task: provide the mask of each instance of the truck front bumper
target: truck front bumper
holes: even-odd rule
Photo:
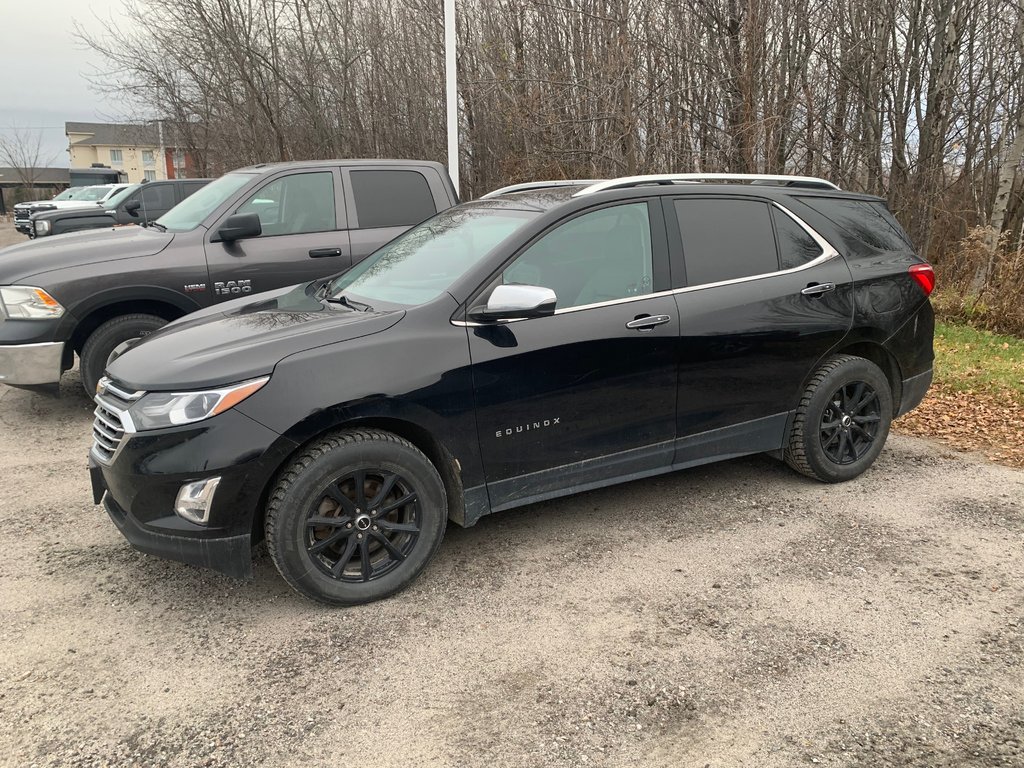
[[[12,345],[0,345],[0,383],[15,386],[29,386],[50,385],[59,383],[65,342],[44,342]]]

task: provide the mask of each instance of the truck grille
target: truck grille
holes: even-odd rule
[[[98,462],[108,465],[113,462],[124,443],[127,436],[135,432],[127,409],[146,393],[125,390],[112,383],[106,376],[100,381],[95,399],[97,405],[94,414],[92,454]]]
[[[27,222],[31,215],[30,209],[26,208],[18,209],[20,208],[14,208],[14,218],[16,222]]]

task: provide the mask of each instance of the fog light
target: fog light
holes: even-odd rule
[[[221,477],[213,477],[183,485],[178,492],[175,505],[175,512],[181,517],[191,522],[205,525],[208,521],[210,508]]]

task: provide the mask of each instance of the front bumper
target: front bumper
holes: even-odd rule
[[[61,367],[64,351],[65,342],[44,342],[13,345],[0,345],[0,383],[16,386],[34,386],[55,384],[60,382]]]
[[[284,459],[298,446],[233,409],[211,419],[186,426],[126,435],[111,464],[102,463],[90,452],[89,463],[95,503],[101,502],[120,531],[136,549],[170,559],[210,568],[234,577],[250,576],[254,525],[262,510],[264,489]],[[221,477],[206,526],[195,523],[174,514],[175,499],[182,485],[215,476]]]

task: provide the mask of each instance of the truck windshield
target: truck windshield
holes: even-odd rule
[[[252,174],[230,173],[219,178],[192,194],[161,217],[155,222],[169,231],[176,232],[191,231],[204,221],[211,213],[239,189],[253,179]]]
[[[75,195],[74,199],[81,201],[99,201],[110,191],[110,187],[106,186],[91,186],[83,189],[79,194]]]
[[[75,198],[83,189],[80,187],[70,187],[53,198],[54,201],[62,201]]]
[[[487,254],[530,220],[537,216],[539,212],[470,206],[448,209],[415,227],[383,247],[332,283],[329,294],[336,297],[348,292],[367,299],[409,305],[418,305],[436,298]]]

